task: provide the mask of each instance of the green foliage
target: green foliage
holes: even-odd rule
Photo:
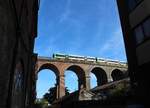
[[[116,97],[125,96],[127,92],[129,86],[127,84],[121,83],[117,85],[114,89],[110,90],[111,95],[114,97]]]
[[[66,86],[65,91],[65,95],[69,95],[70,93],[69,94],[69,90]]]
[[[37,99],[35,102],[35,108],[49,108],[48,105],[48,101],[44,99]]]
[[[55,101],[57,97],[56,98],[57,92],[57,88],[55,87],[53,87],[49,89],[47,94],[46,92],[43,97],[43,98],[49,102],[51,104]]]
[[[49,102],[49,104],[51,104],[57,99],[56,95],[57,97],[57,87],[55,86],[56,87],[51,87],[48,91],[48,92],[44,94],[43,98]],[[68,95],[69,95],[69,91],[66,87],[65,89],[65,94]]]

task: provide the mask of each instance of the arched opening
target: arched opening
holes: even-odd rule
[[[69,89],[69,93],[71,93],[78,90],[78,75],[77,77],[76,73],[72,72],[74,71],[66,70],[65,73],[65,86],[68,91]]]
[[[76,74],[72,74],[71,78],[72,77],[75,77],[73,78],[74,79],[72,80],[75,82],[71,82],[70,81],[71,86],[77,87],[75,88],[76,89],[72,91],[79,90],[82,88],[86,88],[86,83],[85,74],[84,70],[80,67],[75,65],[72,66],[70,66],[70,67],[66,69],[65,74],[65,75],[70,72],[74,72]],[[76,84],[76,81],[75,81],[73,80],[75,80],[77,80],[77,78],[79,79],[78,80],[77,83],[78,81],[78,86],[74,85]],[[65,87],[66,85],[68,83],[65,83]],[[69,81],[64,81],[67,82],[69,83]],[[71,75],[70,73],[68,76],[68,78],[70,74]],[[65,80],[67,80],[66,77]],[[78,76],[76,77],[74,76],[76,76]],[[68,85],[67,86],[68,88]]]
[[[23,65],[20,60],[16,65],[14,72],[12,83],[12,87],[11,102],[11,108],[22,108],[24,104],[23,102],[24,100],[23,101],[24,97],[23,99],[24,93],[24,72]]]
[[[92,89],[93,88],[97,86],[97,79],[95,75],[96,74],[90,73],[90,81],[91,79],[90,84]]]
[[[55,87],[56,81],[56,75],[53,73],[54,72],[48,69],[44,69],[42,70],[38,73],[38,77],[36,89],[38,90],[36,90],[37,92],[37,98],[43,98],[44,94],[48,92],[48,91],[51,87]]]
[[[116,70],[113,70],[111,74],[113,81],[120,80],[124,78],[125,77],[124,73],[120,70],[118,69],[114,69]]]
[[[93,73],[97,79],[97,86],[100,86],[107,83],[108,81],[106,72],[101,68],[97,67],[93,69],[92,69],[91,73]]]
[[[48,90],[51,88],[57,87],[56,86],[58,83],[57,79],[58,77],[58,71],[57,67],[51,64],[45,64],[41,66],[38,72],[36,87],[37,94],[37,98],[43,98],[44,94],[49,92]]]

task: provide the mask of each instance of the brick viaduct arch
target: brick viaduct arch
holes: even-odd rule
[[[76,74],[78,78],[78,88],[79,90],[82,85],[85,89],[86,87],[86,81],[85,72],[83,68],[78,65],[70,65],[67,69],[66,68],[64,72],[67,70],[73,71],[75,74],[76,72]]]
[[[107,74],[106,74],[105,70],[104,70],[100,67],[94,67],[90,72],[92,73],[96,76],[97,80],[97,85],[99,86],[108,82]]]
[[[113,80],[118,80],[126,76],[127,74],[127,65],[124,63],[114,61],[110,61],[106,60],[102,62],[90,62],[83,60],[84,61],[80,60],[73,59],[75,60],[65,59],[61,59],[42,57],[38,57],[38,59],[36,65],[35,73],[36,75],[43,69],[48,69],[52,70],[55,74],[56,76],[57,94],[57,98],[60,98],[65,95],[65,71],[68,70],[75,72],[78,78],[78,89],[80,90],[81,87],[83,87],[88,90],[91,89],[90,86],[90,73],[96,74],[95,75],[97,79],[97,85],[99,86]]]

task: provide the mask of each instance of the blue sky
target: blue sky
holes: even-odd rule
[[[40,0],[40,6],[38,22],[38,35],[35,42],[35,47],[34,52],[41,56],[46,56],[51,57],[53,53],[59,53],[79,55],[88,56],[98,57],[102,58],[115,59],[122,61],[126,61],[126,57],[125,52],[124,45],[122,37],[122,33],[120,25],[117,7],[115,0]],[[38,95],[40,98],[42,93],[47,84],[49,86],[52,81],[46,82],[46,77],[50,76],[54,76],[54,72],[48,72],[47,70],[43,70],[39,75],[38,85],[37,89]],[[69,78],[77,80],[76,76],[71,72],[67,72],[66,79]],[[70,83],[66,84],[71,87]],[[77,89],[77,87],[71,89]]]

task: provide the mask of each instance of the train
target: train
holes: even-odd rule
[[[120,64],[121,62],[117,60],[113,60],[101,58],[95,57],[86,56],[72,55],[63,54],[59,53],[55,53],[54,55],[53,53],[53,59],[64,59],[71,60],[84,61],[90,62],[101,63],[107,63]],[[123,61],[122,63],[124,64]]]
[[[53,58],[56,59],[65,59],[78,60],[85,60],[85,57],[83,56],[74,55],[70,55],[57,53],[55,54],[53,54]]]

